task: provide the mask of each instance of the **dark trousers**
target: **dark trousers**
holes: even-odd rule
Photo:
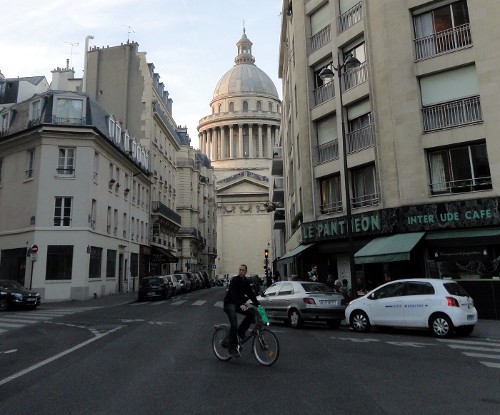
[[[246,332],[252,323],[254,319],[254,315],[255,311],[252,307],[248,307],[246,311],[242,311],[236,304],[229,303],[224,305],[224,310],[228,317],[230,325],[229,336],[229,350],[236,349],[238,343],[237,334],[241,337],[246,334]],[[245,317],[239,326],[236,313],[244,315]]]

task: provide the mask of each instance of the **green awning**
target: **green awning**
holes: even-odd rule
[[[472,238],[487,237],[491,237],[500,236],[500,229],[472,229],[468,230],[456,230],[440,231],[433,233],[427,233],[425,237],[426,240],[432,240],[453,239]]]
[[[288,263],[292,262],[294,257],[298,254],[309,248],[315,244],[313,242],[312,244],[308,244],[300,245],[287,253],[285,255],[278,259],[278,261],[285,264]]]
[[[389,236],[377,238],[371,241],[354,255],[355,264],[375,263],[401,261],[405,261],[410,259],[410,252],[426,233],[424,232],[416,232],[414,233],[397,234]]]

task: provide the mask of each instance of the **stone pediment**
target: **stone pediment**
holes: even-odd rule
[[[217,192],[218,196],[230,194],[232,195],[239,194],[243,195],[268,193],[269,191],[268,183],[257,182],[243,178],[239,180],[226,183],[224,183],[224,186],[217,186]]]

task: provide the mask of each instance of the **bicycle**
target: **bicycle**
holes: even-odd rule
[[[243,344],[252,339],[252,353],[259,364],[266,366],[271,366],[276,362],[279,356],[279,342],[277,337],[271,330],[267,328],[268,322],[265,323],[256,311],[254,325],[249,336],[242,341],[239,337],[238,340],[238,350],[241,354]],[[214,353],[219,360],[228,361],[233,357],[229,352],[228,346],[229,328],[228,324],[214,325],[214,331],[212,339],[212,345]]]

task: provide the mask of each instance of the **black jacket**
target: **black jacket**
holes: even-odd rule
[[[250,299],[254,305],[258,306],[259,303],[251,287],[249,280],[245,277],[240,277],[239,275],[233,277],[230,282],[227,292],[224,298],[224,304],[235,304],[239,306],[244,304]]]

